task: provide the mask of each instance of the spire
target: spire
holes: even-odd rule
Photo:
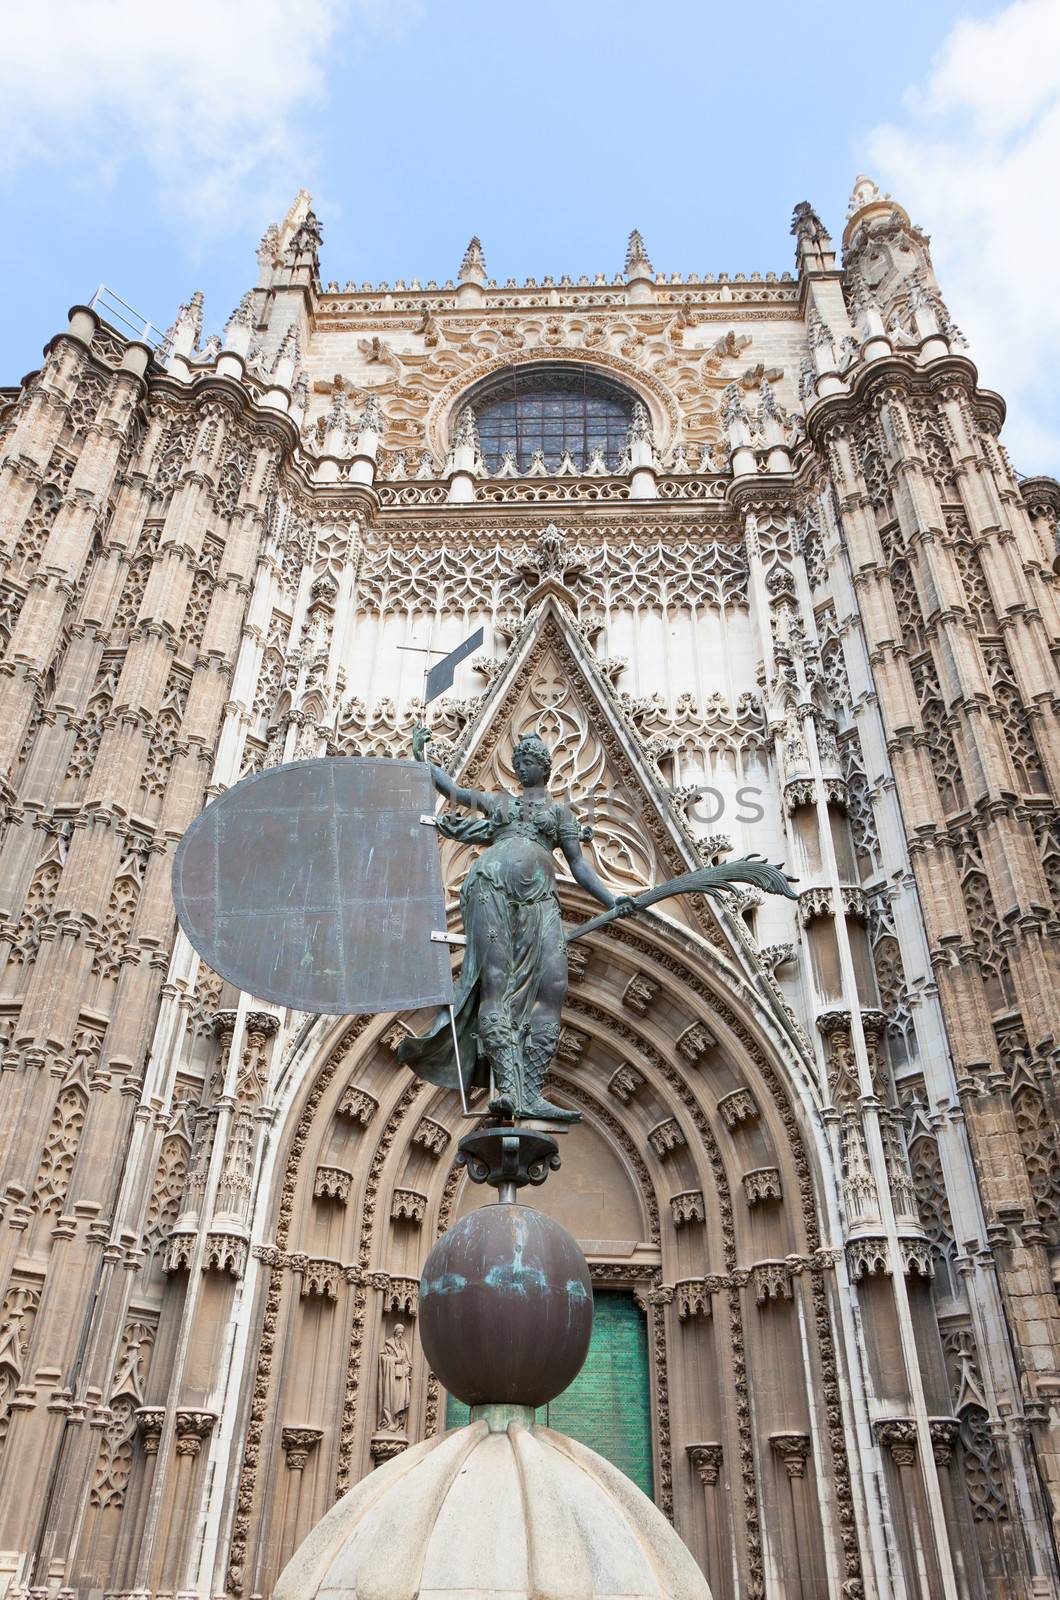
[[[485,285],[487,272],[482,245],[478,236],[473,236],[466,249],[458,273],[459,282],[473,282]]]
[[[639,230],[634,228],[629,235],[624,270],[626,279],[636,277],[650,277],[654,275],[654,269],[647,253],[643,238]]]

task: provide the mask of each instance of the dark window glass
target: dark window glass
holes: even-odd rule
[[[608,468],[613,470],[622,458],[632,414],[633,396],[586,366],[530,367],[510,371],[484,385],[472,399],[484,459],[492,472],[499,469],[506,451],[512,454],[520,471],[529,470],[535,452],[541,452],[548,469],[556,470],[565,452],[570,452],[578,469],[586,470],[593,451],[599,449]]]

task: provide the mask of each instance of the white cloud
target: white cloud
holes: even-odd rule
[[[314,154],[303,124],[306,111],[323,98],[330,49],[350,11],[375,32],[407,17],[410,7],[398,0],[389,16],[380,12],[379,0],[141,0],[26,0],[5,7],[3,48],[0,52],[0,177],[17,178],[30,163],[50,162],[100,185],[117,177],[130,157],[146,159],[157,187],[157,201],[202,232],[285,209],[294,191],[309,178]]]
[[[959,21],[950,31],[925,80],[906,91],[903,118],[873,130],[869,140],[870,159],[880,181],[931,234],[934,264],[946,302],[968,338],[984,384],[1002,391],[1010,407],[1004,436],[1016,466],[1025,473],[1060,471],[1060,300],[1053,281],[1060,254],[1060,210],[1054,197],[1060,164],[1060,4],[1055,0],[1017,0],[989,18]]]

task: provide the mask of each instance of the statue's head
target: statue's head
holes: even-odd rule
[[[520,739],[514,747],[512,759],[513,767],[521,782],[525,784],[535,781],[534,776],[535,772],[540,772],[540,781],[547,782],[552,769],[552,758],[547,746],[536,734],[529,734]]]

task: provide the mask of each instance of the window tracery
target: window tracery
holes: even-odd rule
[[[612,470],[623,455],[633,414],[634,396],[587,365],[573,364],[518,367],[505,371],[478,389],[472,401],[483,458],[491,472],[499,471],[508,456],[521,473],[529,471],[538,456],[546,470],[557,471],[568,454],[575,470],[586,471],[595,457]]]

